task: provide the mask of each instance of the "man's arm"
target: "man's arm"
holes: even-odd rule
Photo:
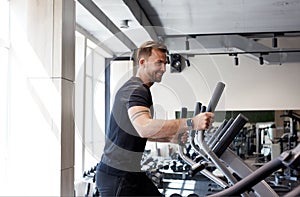
[[[133,125],[141,137],[145,138],[156,139],[161,139],[166,138],[170,139],[174,138],[174,136],[184,132],[188,130],[186,122],[186,118],[181,119],[167,120],[152,119],[150,109],[146,107],[142,106],[132,106],[128,110],[129,117]],[[198,115],[192,118],[194,125],[193,129],[198,130],[203,130],[208,128],[210,124],[213,117],[213,113],[207,112]]]
[[[178,144],[179,141],[185,144],[188,140],[188,132],[184,132],[180,138],[179,140],[179,135],[177,134],[171,137],[165,138],[158,138],[156,139],[148,138],[148,141],[157,142],[168,142],[176,144]]]
[[[148,141],[153,142],[170,142],[171,139],[169,138],[159,138],[155,139],[151,138],[148,138]]]

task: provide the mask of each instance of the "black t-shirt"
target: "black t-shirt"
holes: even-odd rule
[[[128,109],[133,106],[143,106],[148,107],[150,110],[153,106],[151,93],[149,87],[144,84],[140,78],[136,77],[132,77],[119,89],[115,97],[114,103],[110,117],[109,124],[108,128],[106,132],[106,138],[105,143],[104,152],[101,159],[100,165],[98,165],[98,169],[112,175],[120,175],[126,172],[139,172],[141,169],[140,163],[144,149],[146,145],[147,139],[139,136],[137,132],[132,125],[128,115]]]

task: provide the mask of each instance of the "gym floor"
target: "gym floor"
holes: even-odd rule
[[[167,197],[172,196],[170,195],[178,194],[184,197],[187,196],[191,196],[195,194],[199,196],[206,196],[216,192],[220,191],[221,188],[213,182],[204,177],[200,180],[164,180],[164,189],[161,189],[161,192]]]
[[[221,187],[215,184],[215,183],[204,177],[203,178],[202,180],[164,180],[163,187],[164,188],[159,190],[167,197],[176,196],[176,195],[173,194],[178,194],[177,196],[188,197],[196,196],[196,195],[200,197],[204,197],[217,192],[221,191],[222,189]],[[283,196],[291,190],[300,185],[300,181],[298,180],[294,181],[286,180],[282,181],[280,185],[272,185],[272,183],[274,179],[271,177],[267,179],[266,180],[276,192],[279,196]]]

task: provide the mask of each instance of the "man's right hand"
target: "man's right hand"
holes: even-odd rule
[[[193,124],[193,129],[196,130],[207,130],[212,124],[214,120],[214,114],[211,112],[203,112],[205,113],[200,113],[192,118]]]

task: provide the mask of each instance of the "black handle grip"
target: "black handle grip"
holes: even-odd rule
[[[206,108],[207,110],[206,106],[202,105],[201,108],[200,113],[206,112]]]
[[[220,157],[231,143],[240,131],[248,121],[247,117],[241,114],[239,114],[234,120],[226,132],[221,137],[218,143],[214,146],[212,150],[216,155]]]
[[[182,107],[181,109],[180,118],[186,118],[187,116],[187,108],[186,107]]]
[[[195,106],[194,112],[193,116],[195,116],[200,113],[200,110],[202,106],[202,103],[198,102],[197,102]]]
[[[221,82],[218,82],[215,88],[210,101],[206,110],[208,112],[214,112],[217,105],[222,94],[225,87],[225,84]]]

